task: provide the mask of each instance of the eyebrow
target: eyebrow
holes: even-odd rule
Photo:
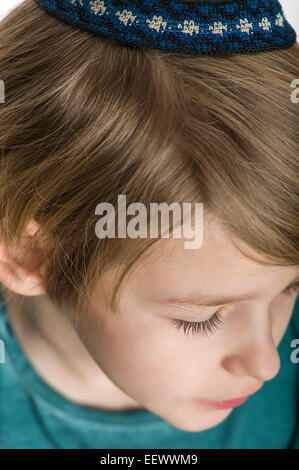
[[[206,296],[204,295],[199,297],[198,295],[194,296],[195,297],[190,296],[186,298],[180,297],[170,297],[162,300],[163,303],[173,303],[187,305],[189,304],[194,305],[198,305],[203,307],[208,306],[215,306],[236,301],[248,300],[255,297],[256,293],[251,292],[244,295],[236,296],[224,296],[219,297],[215,296]],[[299,276],[295,280],[290,283],[287,287],[288,287],[299,282]]]

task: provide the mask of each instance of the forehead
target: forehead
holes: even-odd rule
[[[224,292],[226,288],[250,281],[258,286],[265,277],[281,275],[285,276],[288,271],[291,276],[295,271],[294,267],[266,265],[266,261],[251,249],[239,241],[234,243],[232,235],[218,222],[212,219],[204,221],[203,227],[203,242],[201,247],[196,249],[185,249],[184,244],[185,239],[162,239],[152,245],[139,260],[128,279],[132,279],[135,287],[144,289],[148,292],[172,292],[186,294],[200,288],[209,288],[215,283],[221,283]],[[253,255],[256,259],[251,259],[243,254],[237,247],[236,244],[242,247],[243,252]]]

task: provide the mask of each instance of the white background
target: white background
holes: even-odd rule
[[[279,0],[284,10],[286,17],[288,21],[295,29],[297,33],[297,40],[299,43],[299,0]],[[23,2],[21,0],[1,0],[0,7],[0,19],[9,11],[17,5]]]

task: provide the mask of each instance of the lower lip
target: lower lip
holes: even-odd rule
[[[199,400],[202,404],[209,406],[213,408],[222,409],[228,409],[237,407],[241,405],[245,402],[246,402],[250,395],[239,399],[226,401],[214,401],[216,402],[211,401]]]

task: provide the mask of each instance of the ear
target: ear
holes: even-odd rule
[[[45,259],[43,250],[39,247],[33,247],[25,259],[24,254],[22,254],[22,246],[27,244],[30,239],[39,228],[39,224],[35,219],[31,219],[27,226],[20,245],[15,248],[7,248],[2,239],[0,233],[0,282],[8,288],[16,293],[26,296],[35,296],[47,293],[43,280],[42,269]]]

